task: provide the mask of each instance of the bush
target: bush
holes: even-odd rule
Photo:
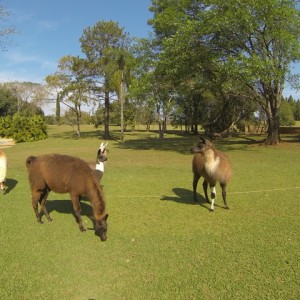
[[[47,129],[46,125],[41,116],[37,115],[33,116],[23,116],[17,113],[12,116],[8,116],[0,118],[0,137],[13,138],[15,142],[22,142],[35,141],[45,139],[49,136],[47,134]]]

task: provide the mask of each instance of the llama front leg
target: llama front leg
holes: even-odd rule
[[[197,194],[196,189],[197,191],[197,186],[200,176],[196,174],[194,174],[193,183],[193,193],[194,201],[197,202]]]
[[[208,190],[208,184],[206,180],[204,180],[203,185],[202,183],[203,189],[205,196],[207,202],[210,203],[210,201],[208,197],[207,188]]]
[[[214,205],[216,194],[216,190],[215,186],[210,186],[211,190],[211,200],[212,198],[211,209],[210,209],[213,213],[214,209]]]
[[[81,208],[79,198],[79,196],[73,196],[71,194],[71,199],[75,215],[76,219],[77,223],[78,221],[80,231],[82,232],[86,231],[86,230],[83,225],[81,215]]]

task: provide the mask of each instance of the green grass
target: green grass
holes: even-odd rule
[[[115,140],[109,142],[109,158],[102,183],[106,199],[109,216],[108,240],[102,243],[92,230],[81,233],[73,217],[69,195],[50,194],[47,204],[54,222],[41,225],[36,222],[31,205],[31,199],[25,164],[26,156],[56,152],[78,156],[84,159],[93,161],[100,142],[99,131],[84,125],[81,140],[73,139],[71,127],[53,127],[49,129],[50,136],[47,140],[31,143],[22,143],[6,150],[9,161],[8,180],[11,190],[7,195],[0,195],[1,226],[0,231],[0,299],[177,299],[299,299],[300,275],[300,181],[300,143],[295,141],[274,147],[260,146],[261,136],[234,138],[216,142],[217,146],[228,154],[232,162],[234,175],[228,190],[229,211],[224,210],[218,186],[215,213],[208,212],[209,205],[203,201],[201,183],[198,188],[200,202],[194,203],[192,197],[192,180],[190,147],[196,143],[196,137],[169,133],[162,142],[154,132],[126,133],[124,144]],[[83,222],[88,229],[93,225],[87,215],[92,211],[88,201],[82,201]]]

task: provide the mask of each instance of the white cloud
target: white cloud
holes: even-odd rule
[[[45,21],[40,21],[37,23],[39,27],[39,29],[45,29],[50,31],[54,31],[58,29],[59,25],[59,22],[53,21],[49,21],[43,20]]]

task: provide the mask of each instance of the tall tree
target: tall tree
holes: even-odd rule
[[[90,87],[86,72],[86,61],[82,58],[71,56],[65,56],[60,59],[58,67],[60,69],[54,75],[50,75],[46,77],[46,81],[48,85],[52,88],[56,88],[57,91],[56,100],[65,105],[76,115],[76,122],[77,128],[76,132],[79,139],[80,137],[80,127],[81,111],[81,107],[84,103],[88,103],[91,98]]]
[[[151,38],[147,39],[139,39],[134,48],[134,51],[137,62],[135,70],[135,77],[130,88],[130,96],[137,99],[140,104],[145,102],[148,107],[153,107],[155,110],[159,127],[159,138],[163,139],[166,129],[167,117],[170,112],[170,109],[173,97],[172,86],[164,75],[164,68],[160,68],[158,63],[159,61],[156,42]]]
[[[191,57],[196,53],[208,54],[208,59],[218,66],[218,73],[232,79],[227,84],[226,91],[234,92],[235,86],[244,85],[243,89],[255,101],[259,104],[266,113],[268,124],[267,144],[276,144],[280,142],[279,129],[279,112],[284,86],[290,74],[290,64],[300,59],[299,43],[300,31],[300,23],[299,12],[296,8],[296,1],[288,0],[231,0],[227,1],[219,0],[210,0],[204,1],[192,0],[188,1],[182,0],[153,0],[151,9],[154,13],[154,18],[150,21],[154,28],[160,42],[166,48],[173,47],[177,49],[179,44],[182,48],[182,53],[191,53]],[[190,63],[193,69],[198,66],[199,74],[203,71],[203,60],[196,60]]]
[[[28,82],[20,82],[14,81],[16,82],[8,82],[3,84],[3,88],[4,87],[12,92],[18,99],[17,107],[17,111],[21,113],[25,108],[28,112],[32,107],[34,111],[36,107],[41,107],[45,100],[46,91],[44,86],[38,83]]]
[[[116,72],[121,70],[125,63],[120,64],[120,53],[129,46],[129,37],[117,23],[113,21],[98,21],[93,27],[89,27],[85,29],[81,38],[80,39],[82,51],[87,57],[89,70],[90,74],[94,80],[94,91],[98,93],[100,98],[104,94],[105,117],[104,120],[104,139],[110,139],[109,124],[109,107],[112,93],[120,91],[120,84],[116,86],[115,76]]]
[[[0,117],[4,116],[11,115],[15,114],[17,111],[18,101],[18,97],[8,89],[0,85]]]

